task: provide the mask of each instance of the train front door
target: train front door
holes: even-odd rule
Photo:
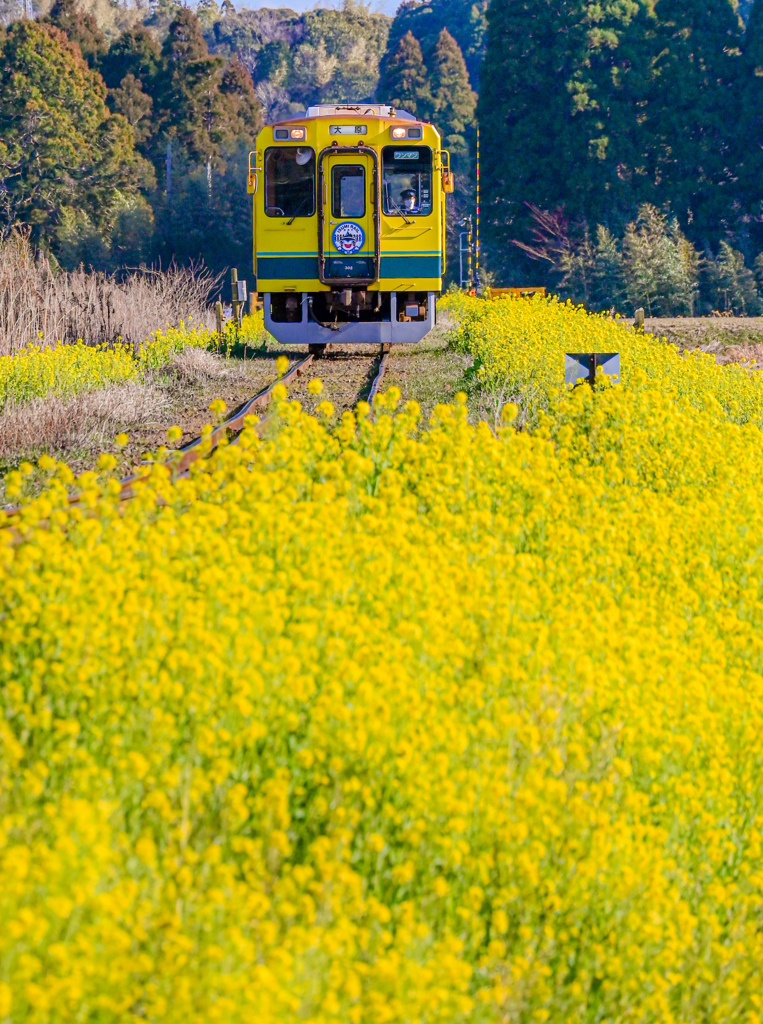
[[[361,286],[378,280],[377,211],[377,178],[374,153],[343,146],[338,152],[324,151],[321,163],[321,186],[318,197],[322,203],[321,232],[321,279],[329,284],[335,283],[344,287]]]

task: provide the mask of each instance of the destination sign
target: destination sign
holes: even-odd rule
[[[330,125],[329,130],[330,135],[367,135],[367,125]]]

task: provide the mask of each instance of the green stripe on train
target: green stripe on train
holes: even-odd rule
[[[270,257],[258,256],[257,261],[257,277],[261,279],[276,279],[299,280],[316,279],[318,275],[318,256],[286,256]],[[439,255],[423,256],[418,255],[406,256],[399,255],[391,256],[381,255],[381,278],[393,277],[410,279],[421,278],[439,278],[441,274],[441,261]]]

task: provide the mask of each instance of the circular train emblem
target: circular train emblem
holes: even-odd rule
[[[335,248],[341,253],[345,255],[351,255],[358,252],[363,246],[365,239],[364,230],[358,225],[351,222],[342,222],[336,226],[333,232],[332,239]]]

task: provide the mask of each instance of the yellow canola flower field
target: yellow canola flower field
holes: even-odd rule
[[[762,562],[763,450],[756,422],[735,423],[714,396],[668,394],[628,366],[629,386],[577,390],[550,403],[535,434],[468,422],[465,401],[438,406],[424,430],[414,402],[398,410],[395,390],[333,422],[330,401],[312,418],[277,390],[278,421],[259,437],[253,429],[175,482],[158,466],[136,499],[120,508],[108,468],[79,478],[84,507],[67,505],[68,468],[49,464],[50,487],[22,510],[15,534],[1,533],[0,769],[0,1020],[14,1024],[125,1021],[284,1024],[486,1024],[490,1022],[759,1022],[763,987],[763,638]]]
[[[222,340],[204,325],[182,322],[177,326],[154,332],[134,355],[131,346],[119,344],[90,346],[81,342],[43,347],[31,345],[12,356],[0,356],[0,411],[10,400],[19,403],[53,394],[64,398],[141,378],[145,372],[166,365],[175,354],[188,347],[215,348],[229,352],[235,344],[261,345],[266,339],[262,310],[245,318],[240,331],[236,332],[232,323],[226,326],[225,336]]]
[[[31,346],[14,355],[0,356],[0,410],[10,401],[22,402],[52,394],[67,397],[130,380],[137,376],[138,368],[129,351],[124,347],[108,348],[101,346],[87,346],[80,342],[73,344],[43,348]]]
[[[523,299],[502,298],[492,301],[455,294],[446,296],[438,307],[451,313],[457,323],[450,336],[455,348],[475,355],[474,384],[492,400],[493,412],[499,412],[502,404],[512,399],[520,406],[520,424],[537,425],[539,411],[548,408],[552,399],[564,392],[564,355],[568,352],[620,352],[622,383],[629,388],[657,389],[702,404],[710,395],[722,404],[734,421],[745,422],[751,419],[760,424],[763,417],[763,375],[750,373],[745,365],[731,364],[719,370],[712,355],[696,350],[683,353],[671,344],[663,343],[651,335],[634,331],[624,320],[604,314],[590,314],[582,307],[550,297]]]

